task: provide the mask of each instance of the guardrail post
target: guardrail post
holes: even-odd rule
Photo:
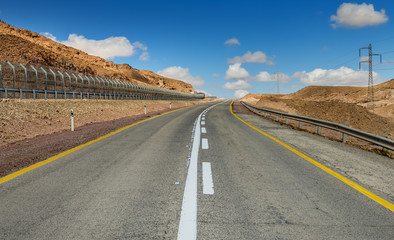
[[[384,147],[382,147],[382,151],[384,152],[388,150]],[[381,137],[388,138],[388,136],[387,136],[383,136]]]
[[[19,89],[20,95],[20,100],[22,100],[22,89]]]
[[[35,101],[36,97],[35,90],[33,88],[33,98]]]
[[[317,134],[320,135],[321,135],[321,127],[319,126],[317,126]]]
[[[286,117],[286,125],[288,125],[288,119]]]
[[[276,116],[276,121],[278,121],[278,116]]]
[[[302,127],[302,123],[303,122],[299,121],[299,126],[300,130]]]
[[[8,88],[5,88],[5,98],[6,100],[8,96],[7,89]]]
[[[347,134],[345,133],[343,133],[342,139],[342,143],[346,143],[347,139]],[[348,124],[344,124],[344,123],[341,125],[348,126]]]

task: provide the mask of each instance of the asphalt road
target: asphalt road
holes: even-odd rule
[[[184,109],[144,122],[78,150],[6,182],[0,184],[0,239],[194,239],[184,237],[195,227],[197,239],[394,239],[394,216],[393,212],[323,171],[297,155],[236,119],[229,111],[229,101],[201,114],[208,105]],[[181,227],[187,234],[180,233]]]

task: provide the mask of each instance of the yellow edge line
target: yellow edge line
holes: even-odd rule
[[[49,158],[43,161],[37,163],[18,171],[8,175],[2,178],[0,178],[0,184],[1,184],[14,178],[41,166],[51,162],[57,159],[76,151],[87,146],[120,132],[131,127],[149,120],[171,113],[187,108],[194,107],[192,106],[188,106],[190,107],[186,107],[167,112],[151,117],[145,119],[127,126],[119,129],[115,131],[100,137],[96,139],[76,147],[61,153],[55,156]]]
[[[233,112],[232,107],[234,100],[233,100],[230,105],[230,110],[233,115],[248,126],[276,142],[293,152],[311,163],[340,180],[368,197],[392,211],[394,211],[394,205],[391,203],[370,192],[364,188],[360,186],[348,179],[321,164],[309,157],[291,147],[275,138],[264,132],[258,129],[245,121],[239,117]]]

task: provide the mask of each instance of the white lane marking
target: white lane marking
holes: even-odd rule
[[[202,127],[201,130],[202,133],[206,133],[206,128],[204,127]]]
[[[208,140],[207,138],[202,138],[202,149],[209,149]]]
[[[197,238],[197,222],[196,224],[197,216],[197,188],[198,156],[201,135],[200,130],[200,123],[201,113],[196,120],[194,129],[193,134],[194,134],[192,147],[189,165],[185,186],[184,194],[183,198],[181,215],[179,224],[178,235],[178,240],[185,240],[190,239],[192,240]]]
[[[213,195],[214,193],[214,188],[212,175],[211,164],[210,162],[203,162],[202,164],[202,168],[203,186],[203,194],[208,194]]]
[[[192,148],[190,156],[189,166],[186,180],[181,213],[178,232],[177,240],[193,240],[197,239],[197,185],[198,163],[198,155],[200,144],[201,132],[201,128],[200,124],[201,116],[214,107],[222,103],[218,103],[204,110],[197,118],[194,124],[193,133],[193,139]]]
[[[202,120],[205,120],[205,117],[203,115]]]
[[[205,121],[201,121],[201,125],[205,125]]]

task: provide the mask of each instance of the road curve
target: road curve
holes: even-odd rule
[[[227,102],[216,106],[204,114],[200,114],[210,105],[198,106],[177,111],[139,124],[66,155],[54,161],[0,184],[0,239],[177,239],[181,216],[188,208],[184,203],[186,180],[189,176],[188,167],[192,165],[191,156],[192,149],[198,139],[198,151],[196,175],[197,186],[196,191],[196,239],[392,239],[394,235],[394,215],[391,211],[313,165],[309,162],[244,124],[232,115]],[[199,129],[199,138],[192,132]]]

